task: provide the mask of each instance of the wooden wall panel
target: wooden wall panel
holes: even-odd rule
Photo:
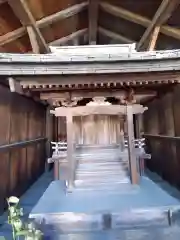
[[[121,131],[120,124],[120,117],[118,116],[95,115],[92,115],[88,116],[78,117],[74,118],[74,132],[75,142],[78,144],[101,144],[99,145],[108,144],[115,144],[120,142],[120,129]]]
[[[148,109],[145,113],[145,120],[144,124],[145,128],[145,131],[151,134],[158,134],[159,132],[159,125],[158,112],[157,103],[155,99],[148,107]],[[152,158],[153,160],[147,160],[147,165],[151,170],[154,169],[160,174],[161,170],[161,169],[159,166],[157,159],[159,158],[160,152],[160,144],[158,140],[159,139],[153,139],[153,141],[148,141],[147,146],[148,144],[149,150],[150,154],[151,152]],[[157,160],[154,160],[155,158]]]
[[[0,146],[11,143],[20,143],[21,141],[32,140],[45,137],[45,114],[46,110],[45,107],[37,103],[32,100],[19,95],[15,93],[10,93],[8,88],[0,85],[0,122],[1,120],[0,129]],[[12,195],[19,196],[23,194],[26,189],[31,185],[44,170],[45,158],[45,141],[40,142],[25,146],[19,146],[11,148],[7,148],[3,151],[0,151],[0,198],[0,212],[2,212],[6,206],[6,198]]]
[[[180,187],[180,174],[179,176],[180,168],[180,141],[172,137],[180,137],[180,110],[180,100],[179,96],[180,92],[180,88],[176,87],[173,92],[166,94],[158,99],[156,99],[148,105],[148,110],[145,114],[144,123],[145,129],[145,133],[152,135],[150,136],[147,135],[147,142],[149,150],[152,155],[152,160],[148,160],[148,165],[151,170],[155,171],[172,184]]]
[[[0,128],[0,145],[7,144],[9,143],[9,131],[8,131],[10,127],[10,95],[9,91],[1,86],[0,87],[0,123],[1,121]],[[0,196],[3,196],[1,197],[0,198],[0,211],[3,211],[5,206],[6,206],[6,201],[4,196],[7,196],[9,193],[9,184],[10,178],[9,180],[10,172],[10,168],[9,153],[5,152],[7,153],[0,153],[0,160],[1,158],[0,165]]]

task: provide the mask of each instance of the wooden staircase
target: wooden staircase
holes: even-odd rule
[[[130,183],[128,168],[129,168],[128,160],[118,146],[100,146],[99,147],[95,146],[84,147],[80,148],[77,152],[76,159],[77,164],[75,174],[75,190],[113,190],[119,188],[121,184]]]

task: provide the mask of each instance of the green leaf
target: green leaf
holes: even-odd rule
[[[16,232],[16,236],[27,236],[28,234],[28,230],[23,230]]]
[[[6,240],[4,236],[0,236],[0,240]]]
[[[7,199],[8,203],[16,204],[19,203],[19,198],[15,197],[16,196],[11,196],[11,197]]]

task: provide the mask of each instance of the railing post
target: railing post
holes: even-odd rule
[[[135,150],[134,133],[133,116],[133,112],[132,105],[127,105],[127,123],[128,147],[129,164],[130,170],[130,175],[132,184],[138,184],[139,182],[139,176],[137,167],[137,163]]]
[[[51,149],[52,133],[52,124],[53,124],[52,122],[53,118],[52,120],[53,116],[50,113],[50,107],[48,106],[46,110],[46,136],[47,140],[46,145],[46,158],[49,158],[51,153]],[[48,171],[49,169],[49,165],[47,164],[47,160],[45,163],[45,171]]]
[[[68,190],[71,191],[73,189],[74,185],[74,172],[75,170],[73,154],[74,153],[74,149],[73,132],[73,117],[71,112],[69,111],[66,117],[67,129],[67,152],[68,168],[69,172],[68,183]]]

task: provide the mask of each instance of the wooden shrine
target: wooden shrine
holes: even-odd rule
[[[75,171],[76,165],[76,161],[74,155],[76,151],[76,148],[79,143],[75,141],[75,136],[74,136],[77,132],[75,133],[74,117],[89,116],[98,115],[113,116],[117,116],[121,121],[120,117],[125,117],[127,125],[128,154],[130,174],[130,177],[132,184],[138,184],[139,180],[139,172],[137,166],[137,162],[134,143],[134,132],[133,115],[138,114],[142,114],[148,108],[144,108],[141,104],[127,105],[112,105],[107,102],[98,102],[94,101],[85,106],[65,107],[59,107],[50,112],[57,117],[66,117],[67,141],[67,150],[68,172],[68,177],[67,181],[70,188],[72,188],[74,184]],[[121,131],[121,137],[120,135],[120,128],[118,132],[120,137],[113,143],[120,147],[124,144],[124,137]],[[100,129],[97,129],[94,124],[94,132],[91,128],[91,134],[95,135],[96,131],[100,131]],[[102,143],[97,143],[96,146],[105,145],[107,146],[111,144],[106,142]],[[64,153],[62,157],[60,152],[59,158],[63,158],[64,158]],[[123,127],[121,125],[122,131],[124,131]],[[88,145],[91,145],[95,142],[90,142],[92,143]],[[54,170],[57,171],[59,170]],[[58,169],[58,165],[57,166]]]
[[[153,225],[171,224],[172,212],[176,213],[180,207],[178,201],[163,191],[143,172],[144,165],[142,160],[152,157],[144,151],[145,141],[142,137],[142,115],[147,108],[145,100],[153,98],[158,95],[158,90],[153,86],[170,86],[179,82],[179,71],[180,51],[136,52],[132,46],[122,51],[122,45],[113,46],[85,46],[60,48],[51,54],[36,56],[27,56],[26,63],[16,59],[15,55],[0,61],[15,78],[21,85],[25,93],[29,91],[50,105],[47,112],[47,129],[50,128],[50,119],[57,123],[57,127],[54,138],[47,137],[52,144],[53,154],[48,158],[48,162],[54,162],[54,170],[55,178],[32,211],[30,216],[43,227],[46,236],[51,236],[57,233],[58,238],[61,234],[94,231],[110,230],[136,227],[145,227]],[[62,131],[65,137],[58,137]],[[18,73],[23,69],[23,73],[20,77]],[[16,61],[16,71],[13,67]]]

